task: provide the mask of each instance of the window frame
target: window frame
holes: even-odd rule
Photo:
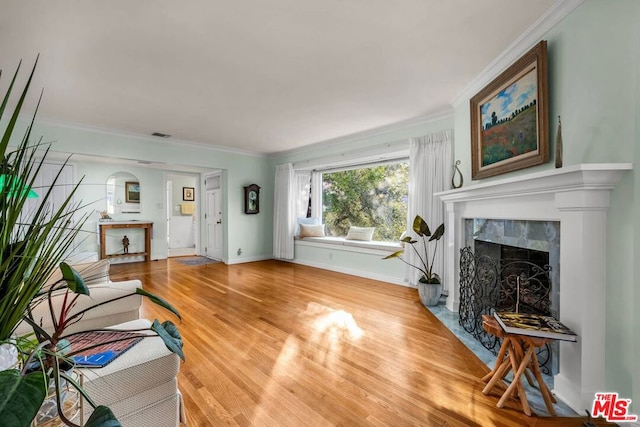
[[[313,217],[320,218],[323,224],[325,224],[322,208],[323,206],[322,194],[323,182],[323,174],[328,173],[333,173],[351,170],[369,168],[393,164],[407,163],[410,169],[411,166],[409,157],[404,154],[400,156],[395,156],[383,159],[379,159],[375,161],[369,161],[343,165],[337,166],[327,166],[323,168],[314,169],[312,172],[312,189],[320,189],[320,191],[312,191],[311,196],[311,201],[312,207],[311,212]],[[377,240],[372,240],[371,243],[389,243],[389,241]],[[409,191],[407,191],[407,211],[409,200]]]

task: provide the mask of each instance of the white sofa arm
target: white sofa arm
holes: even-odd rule
[[[142,288],[141,280],[127,280],[129,281],[113,282],[89,286],[90,295],[80,295],[74,308],[70,311],[71,315],[80,311],[121,296],[130,295],[124,298],[96,307],[84,313],[80,321],[65,328],[64,334],[93,329],[103,328],[128,321],[140,318],[139,310],[142,302],[142,296],[135,293],[136,288]],[[47,301],[43,300],[33,311],[34,320],[41,324],[46,331],[51,332],[53,326]],[[63,303],[65,292],[58,292],[51,298],[57,318]],[[16,335],[23,335],[32,332],[32,327],[23,321],[16,330]],[[71,294],[67,301],[71,300]]]

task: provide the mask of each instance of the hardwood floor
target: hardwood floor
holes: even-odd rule
[[[577,418],[560,419],[528,417],[520,411],[518,402],[511,400],[504,409],[495,408],[499,395],[483,396],[481,378],[489,369],[426,309],[419,304],[416,290],[285,262],[267,261],[227,266],[221,263],[187,267],[172,258],[167,261],[113,265],[111,269],[112,280],[135,278],[142,280],[144,288],[167,299],[182,313],[183,321],[179,326],[183,337],[186,362],[180,367],[179,384],[184,397],[189,426],[230,425],[309,426],[346,425],[399,426],[410,425],[435,426],[581,426],[585,420]],[[144,302],[143,315],[149,318],[177,320],[151,303]]]

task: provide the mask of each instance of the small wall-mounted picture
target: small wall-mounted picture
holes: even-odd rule
[[[183,187],[183,200],[186,201],[193,201],[195,200],[194,187]]]
[[[125,203],[140,203],[140,187],[139,182],[125,182]]]

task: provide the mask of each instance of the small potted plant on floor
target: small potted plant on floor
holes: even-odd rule
[[[402,243],[411,245],[416,255],[420,262],[416,265],[410,263],[403,258],[404,253],[404,249],[393,253],[383,259],[398,258],[403,262],[415,268],[421,273],[417,286],[421,302],[426,306],[434,306],[438,304],[442,291],[442,284],[440,276],[433,271],[433,266],[437,249],[437,244],[444,234],[445,228],[444,223],[437,227],[437,228],[432,234],[427,223],[421,216],[417,215],[414,220],[412,229],[420,238],[420,240],[414,240],[411,236],[407,236],[401,239]],[[429,242],[434,242],[433,254],[430,259],[429,248]],[[423,253],[419,251],[415,244],[422,245]]]

